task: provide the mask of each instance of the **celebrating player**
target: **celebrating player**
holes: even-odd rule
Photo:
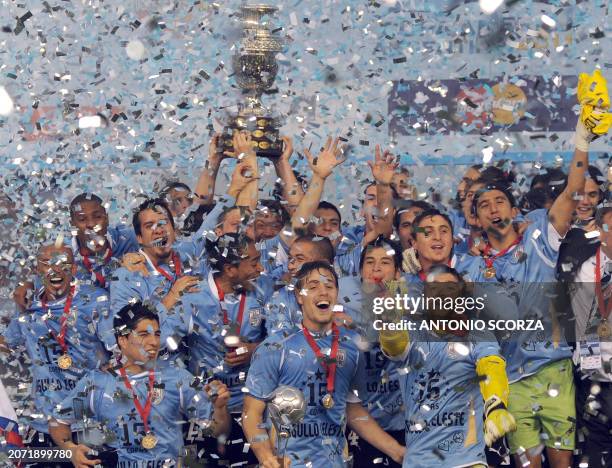
[[[30,426],[38,432],[31,444],[38,447],[53,445],[48,436],[47,418],[53,410],[54,406],[65,398],[88,369],[96,369],[105,364],[108,358],[98,334],[98,321],[109,316],[108,292],[103,289],[81,284],[73,278],[76,267],[71,250],[59,240],[55,244],[45,245],[38,251],[36,271],[42,286],[27,310],[14,316],[0,341],[4,341],[11,351],[16,351],[23,346],[31,362],[33,412]]]
[[[305,420],[293,428],[281,466],[289,466],[338,467],[345,466],[344,455],[344,429],[347,419],[360,436],[397,462],[402,460],[404,449],[397,441],[383,431],[352,394],[351,389],[358,389],[357,374],[359,351],[354,342],[355,334],[334,325],[333,308],[337,300],[338,288],[337,277],[332,267],[324,262],[312,262],[303,265],[298,276],[297,299],[303,314],[303,327],[285,339],[275,334],[260,345],[253,358],[247,379],[243,416],[243,425],[246,436],[261,465],[267,468],[280,467],[276,454],[263,425],[263,417],[267,400],[279,385],[289,385],[300,389],[304,394],[307,405]]]
[[[95,370],[90,372],[80,380],[71,393],[57,406],[49,423],[49,430],[53,439],[61,448],[72,450],[72,462],[78,468],[95,465],[102,462],[98,454],[92,452],[92,448],[81,442],[77,443],[70,438],[71,423],[85,423],[78,420],[77,401],[87,408],[85,414],[88,419],[98,422],[106,435],[104,445],[97,448],[103,452],[117,452],[118,467],[126,468],[177,463],[182,454],[182,430],[183,418],[196,422],[214,436],[220,436],[229,432],[230,420],[226,406],[229,396],[227,389],[221,382],[213,381],[206,385],[181,368],[163,365],[158,366],[156,361],[160,345],[159,321],[156,314],[139,301],[121,309],[114,319],[114,326],[121,359],[107,371]]]

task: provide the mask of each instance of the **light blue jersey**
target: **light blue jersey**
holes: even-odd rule
[[[305,416],[302,422],[292,427],[287,443],[286,454],[291,460],[291,467],[307,467],[318,468],[345,467],[343,452],[345,445],[344,431],[346,422],[346,410],[347,398],[353,389],[359,389],[356,378],[359,361],[359,351],[355,344],[356,334],[340,328],[338,363],[335,378],[334,405],[330,410],[322,407],[321,398],[327,394],[326,373],[300,330],[285,338],[278,335],[271,336],[259,346],[253,357],[248,374],[246,386],[251,397],[267,401],[279,385],[287,385],[297,388],[303,392],[307,407]],[[332,342],[332,332],[320,337],[313,335],[316,342],[324,354],[329,352]]]
[[[67,297],[56,301],[48,302],[46,310],[38,297],[25,312],[17,312],[4,333],[4,337],[8,346],[15,350],[23,347],[31,361],[32,387],[32,398],[39,417],[32,420],[31,425],[38,431],[48,433],[47,418],[55,404],[59,403],[75,386],[77,382],[88,370],[98,368],[107,362],[108,356],[99,337],[98,324],[101,318],[109,315],[108,291],[87,285],[77,284],[68,317],[65,339],[68,354],[72,360],[71,367],[63,371],[58,365],[58,358],[63,355],[62,349],[53,335],[58,336],[60,332],[60,320],[63,315]]]
[[[198,293],[185,294],[178,305],[171,311],[167,312],[161,321],[162,335],[172,333],[179,337],[188,336],[189,368],[194,375],[212,376],[226,384],[231,395],[228,405],[229,412],[238,412],[242,411],[243,395],[242,389],[246,378],[248,366],[230,367],[223,361],[228,350],[224,343],[224,309],[229,323],[237,323],[241,301],[241,294],[227,294],[221,302],[211,271],[206,281],[203,282]],[[265,305],[272,292],[270,279],[263,275],[255,284],[256,290],[246,292],[244,303],[242,323],[239,334],[243,342],[255,343],[263,341],[265,337]]]
[[[398,360],[401,386],[405,409],[406,451],[403,462],[403,468],[464,467],[479,463],[486,464],[485,447],[483,432],[483,403],[476,372],[476,363],[483,357],[499,354],[499,348],[493,336],[471,335],[461,338],[448,334],[443,341],[426,331],[410,331],[411,342],[406,354]]]
[[[362,242],[365,235],[365,225],[358,225],[356,226],[346,227],[342,229],[343,236],[335,251],[334,267],[340,277],[349,276],[354,276],[359,275],[359,263],[362,250]]]
[[[162,467],[164,463],[176,462],[182,450],[183,445],[182,428],[189,420],[201,422],[204,427],[211,422],[213,407],[201,383],[196,384],[192,375],[184,369],[166,366],[154,370],[154,391],[150,414],[148,419],[149,431],[153,433],[157,439],[157,446],[148,450],[142,447],[140,442],[144,434],[144,427],[142,419],[135,406],[131,391],[127,388],[121,375],[117,372],[91,371],[79,381],[70,394],[65,397],[53,414],[54,418],[65,424],[79,423],[78,418],[77,401],[86,411],[88,418],[102,424],[108,433],[106,445],[117,450],[118,458],[118,468]],[[128,379],[142,406],[144,407],[149,389],[149,371],[133,375],[127,374]]]
[[[295,286],[289,283],[273,293],[271,297],[265,305],[266,327],[266,331],[268,335],[279,333],[289,334],[296,330],[302,321],[302,312],[295,295]]]
[[[287,271],[288,255],[289,248],[282,239],[280,233],[272,238],[257,242],[256,246],[261,256],[261,264],[267,274],[272,276],[275,279],[279,279]]]
[[[121,258],[127,253],[138,251],[138,243],[133,228],[127,225],[120,224],[114,227],[109,227],[107,231],[107,237],[110,250],[104,252],[99,256],[88,256],[87,260],[81,255],[80,248],[76,234],[71,238],[66,238],[66,245],[72,249],[77,269],[75,276],[82,284],[89,284],[107,289],[110,287],[110,279],[115,269],[119,266]]]
[[[379,317],[372,312],[372,302],[362,293],[362,285],[359,279],[351,277],[340,278],[339,286],[338,303],[353,320],[352,324],[364,339],[358,369],[358,374],[362,387],[359,397],[364,405],[382,428],[387,431],[404,429],[404,421],[401,409],[403,405],[396,363],[384,356],[377,340],[377,332],[372,336],[373,327],[372,322]]]
[[[556,361],[571,357],[571,351],[563,335],[563,330],[559,329],[553,317],[552,299],[556,296],[555,268],[561,239],[548,219],[546,209],[532,211],[528,217],[531,222],[524,233],[521,242],[507,253],[494,260],[493,264],[496,274],[496,278],[486,278],[484,274],[486,267],[484,258],[465,255],[458,260],[457,271],[466,275],[470,281],[498,283],[491,288],[502,287],[516,302],[520,319],[540,320],[545,331],[528,331],[514,332],[509,339],[499,340],[502,344],[502,354],[507,362],[507,374],[511,383],[533,374],[546,365]],[[503,312],[495,315],[505,317]]]

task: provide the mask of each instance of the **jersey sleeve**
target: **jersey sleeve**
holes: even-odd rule
[[[490,332],[484,331],[472,332],[470,334],[473,344],[471,352],[471,356],[474,363],[478,362],[482,358],[494,355],[501,356],[499,345],[494,335]]]
[[[236,200],[232,197],[225,194],[215,205],[213,209],[207,214],[199,228],[185,244],[189,244],[189,248],[185,247],[185,252],[187,252],[196,259],[200,259],[205,254],[206,238],[208,232],[213,232],[217,225],[217,220],[224,210],[235,205]]]
[[[97,370],[93,370],[88,372],[77,382],[75,386],[63,400],[55,406],[52,414],[53,418],[64,424],[71,424],[88,417],[94,417],[100,414],[101,402],[104,393],[104,389],[100,387],[103,383],[102,372]]]
[[[19,319],[21,315],[18,310],[11,320],[9,324],[3,334],[5,341],[8,346],[12,348],[17,346],[21,343],[25,343],[25,338],[22,333],[22,327],[20,326]]]
[[[527,241],[534,244],[538,248],[538,254],[544,259],[543,255],[547,259],[556,263],[562,238],[557,232],[550,220],[547,210],[542,209],[532,211],[528,214],[526,219],[531,222],[527,229],[525,234]]]
[[[124,306],[135,301],[140,301],[144,299],[143,295],[144,287],[144,281],[139,273],[131,272],[124,268],[119,268],[114,272],[110,286],[111,302],[111,312],[116,313]]]
[[[360,244],[355,244],[344,250],[336,254],[335,261],[336,265],[339,267],[343,276],[355,275],[359,275],[359,264],[362,251],[362,248]]]
[[[139,246],[133,227],[129,225],[120,224],[108,230],[113,243],[113,250],[114,256],[123,255],[130,252],[138,252]]]
[[[268,399],[279,385],[281,368],[284,357],[284,348],[277,340],[267,339],[258,347],[252,358],[246,381],[246,386],[249,395],[262,400]]]

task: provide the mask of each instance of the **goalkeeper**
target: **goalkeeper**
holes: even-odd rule
[[[490,446],[493,442],[516,428],[513,417],[506,409],[509,391],[504,359],[500,357],[498,344],[493,335],[475,332],[426,331],[417,326],[417,331],[391,331],[380,331],[381,350],[391,359],[403,361],[405,372],[399,380],[404,400],[406,440],[406,450],[403,462],[403,467],[486,467],[485,444]],[[458,297],[467,295],[467,285],[454,269],[441,264],[433,268],[427,278],[433,282],[425,283],[425,296],[430,297]],[[464,316],[453,311],[428,310],[425,314],[425,320],[468,320]]]

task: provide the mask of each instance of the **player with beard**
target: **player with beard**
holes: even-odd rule
[[[72,277],[76,269],[71,249],[58,240],[54,245],[45,245],[38,251],[36,271],[42,287],[35,293],[35,297],[28,309],[15,315],[0,340],[6,352],[16,352],[24,349],[31,362],[33,412],[31,424],[32,432],[23,439],[32,446],[40,447],[53,445],[48,435],[47,419],[56,404],[64,399],[87,370],[99,368],[107,362],[108,356],[99,337],[98,323],[101,318],[109,315],[108,291],[80,283]]]
[[[209,464],[257,463],[254,455],[241,444],[234,443],[244,437],[240,425],[236,422],[242,409],[243,397],[242,389],[252,354],[257,346],[265,338],[264,307],[272,293],[273,280],[262,274],[261,257],[253,241],[241,234],[225,234],[209,244],[207,249],[211,268],[198,293],[183,294],[180,303],[162,319],[162,335],[173,335],[178,340],[187,336],[189,355],[189,369],[196,376],[212,376],[226,384],[230,393],[228,408],[233,417],[231,433],[225,446],[217,444],[217,440],[198,433],[197,428],[189,428],[186,438],[190,443],[195,443],[199,451],[203,449]]]
[[[81,468],[102,463],[104,467],[135,468],[146,466],[180,466],[183,443],[181,435],[181,425],[184,419],[192,421],[217,437],[228,433],[230,422],[226,406],[229,396],[227,389],[220,381],[213,381],[205,385],[184,369],[159,364],[157,358],[160,346],[160,334],[158,316],[139,301],[122,308],[114,319],[116,338],[122,357],[107,371],[93,370],[80,380],[72,391],[54,410],[52,419],[49,423],[49,430],[54,441],[62,448],[72,450],[72,462],[77,468]],[[88,423],[96,422],[105,433],[105,445],[100,453],[92,453],[92,448],[80,441],[73,441],[70,433],[71,423],[81,424],[78,406],[84,407]],[[116,465],[109,461],[113,452],[117,460]]]
[[[352,393],[351,389],[359,389],[358,377],[359,351],[355,343],[356,334],[334,324],[333,311],[338,295],[337,277],[332,267],[325,262],[311,262],[303,265],[299,273],[296,294],[303,313],[303,327],[286,338],[275,335],[267,339],[258,349],[253,358],[247,379],[243,416],[243,423],[245,434],[261,465],[267,468],[286,466],[338,467],[346,465],[343,456],[345,446],[344,427],[347,423],[362,437],[397,462],[401,461],[405,448],[382,430]],[[293,428],[294,434],[288,439],[285,459],[280,464],[263,423],[266,402],[279,385],[290,385],[303,391],[307,407],[305,419]]]
[[[334,249],[329,239],[325,237],[317,237],[309,234],[297,238],[290,247],[287,269],[289,277],[287,284],[275,291],[265,307],[267,335],[281,332],[286,334],[294,331],[302,321],[301,311],[295,295],[295,281],[302,265],[309,262],[320,261],[325,261],[332,264],[334,259]]]
[[[483,332],[463,331],[452,332],[445,325],[435,331],[418,326],[412,331],[381,330],[380,335],[381,347],[384,353],[409,372],[403,372],[400,382],[404,403],[406,452],[402,466],[414,468],[437,466],[454,467],[486,467],[485,445],[489,445],[516,428],[512,415],[506,409],[508,397],[508,381],[505,371],[505,363],[499,354],[499,347],[493,336]],[[430,269],[424,284],[424,298],[456,299],[470,295],[467,286],[455,270],[445,265],[437,265]],[[432,308],[420,311],[424,320],[470,320],[466,312],[459,314],[454,309]]]
[[[386,296],[387,289],[384,285],[401,279],[401,248],[396,242],[380,237],[364,247],[360,261],[360,277],[344,277],[339,280],[339,304],[348,317],[349,327],[355,329],[362,338],[358,374],[362,387],[359,397],[377,423],[392,437],[401,444],[405,440],[404,423],[401,409],[403,402],[399,382],[400,378],[396,364],[384,356],[377,339],[377,333],[372,325],[377,316],[372,313],[374,297]],[[353,457],[353,467],[370,467],[380,462],[385,466],[401,466],[389,457],[358,436],[355,432],[348,433],[349,450]],[[337,321],[338,312],[334,315]]]
[[[472,207],[480,228],[488,241],[481,256],[464,257],[460,260],[458,270],[466,272],[472,281],[487,282],[502,282],[515,298],[522,318],[541,319],[545,329],[544,338],[541,333],[526,331],[511,339],[502,341],[502,353],[507,361],[511,390],[508,408],[517,420],[518,431],[508,436],[510,448],[519,464],[522,451],[534,468],[542,463],[538,448],[544,441],[549,462],[553,468],[570,466],[575,442],[575,396],[570,349],[564,339],[552,306],[554,294],[555,267],[562,238],[570,228],[577,203],[575,194],[583,190],[588,162],[588,150],[590,141],[597,136],[605,134],[612,123],[612,115],[606,112],[609,106],[606,82],[598,70],[592,76],[580,74],[577,93],[581,109],[575,136],[575,152],[569,170],[567,187],[557,198],[549,211],[537,210],[529,214],[530,223],[522,236],[513,227],[512,220],[518,213],[513,196],[507,188],[496,183],[488,185],[474,196]],[[539,405],[540,411],[533,412],[533,404]],[[555,390],[551,392],[541,391],[552,386]],[[541,432],[547,435],[543,441]]]

